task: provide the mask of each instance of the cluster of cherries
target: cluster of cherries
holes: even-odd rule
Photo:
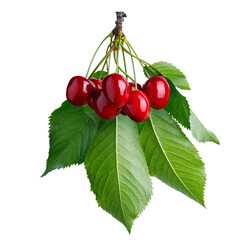
[[[128,115],[133,121],[142,122],[146,120],[149,116],[151,107],[158,109],[164,108],[168,103],[170,96],[170,86],[166,79],[162,76],[155,76],[147,80],[142,89],[141,84],[137,84],[137,89],[135,89],[135,83],[131,82],[129,84],[125,77],[119,74],[114,73],[106,76],[103,80],[92,78],[89,80],[80,76],[73,77],[68,84],[66,93],[67,99],[72,105],[81,106],[87,103],[101,119],[114,119],[118,114]]]

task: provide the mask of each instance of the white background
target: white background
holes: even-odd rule
[[[0,178],[0,239],[37,239],[131,239],[240,239],[239,226],[240,203],[239,190],[240,177],[239,136],[239,95],[240,40],[239,27],[240,19],[238,1],[231,0],[173,1],[112,1],[103,0],[99,1],[25,1],[0,1],[0,62],[1,116],[0,133],[1,137]],[[94,195],[90,190],[90,185],[83,165],[55,171],[43,178],[39,178],[45,169],[45,162],[48,155],[48,115],[65,100],[65,88],[70,78],[75,75],[85,75],[89,61],[97,45],[114,27],[115,10],[124,10],[128,15],[124,23],[124,31],[140,57],[151,63],[162,60],[174,63],[186,74],[192,90],[184,93],[188,98],[192,108],[205,126],[215,132],[221,142],[221,146],[211,143],[201,144],[191,139],[198,149],[206,165],[207,181],[205,195],[206,209],[157,180],[153,179],[154,194],[147,208],[135,222],[130,237],[124,226],[97,206]],[[138,80],[143,83],[144,77],[140,68],[138,68]]]

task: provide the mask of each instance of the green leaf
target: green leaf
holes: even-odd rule
[[[86,105],[83,107],[77,107],[71,104],[67,101],[62,103],[61,107],[57,109],[51,114],[50,119],[50,126],[49,133],[50,143],[49,156],[47,160],[47,164],[45,172],[42,175],[42,177],[51,171],[55,169],[65,168],[74,164],[80,164],[83,162],[91,142],[96,133],[99,119],[95,114],[93,110]]]
[[[181,89],[186,90],[190,90],[190,88],[185,75],[176,67],[170,63],[164,62],[165,61],[162,61],[151,64],[165,77],[171,80],[175,86]],[[150,76],[151,77],[159,74],[155,72],[155,70],[149,67],[144,67],[144,71],[146,76],[146,71]]]
[[[152,109],[149,119],[139,125],[140,139],[145,155],[149,169],[150,175],[155,176],[176,190],[181,192],[204,206],[204,188],[206,177],[204,170],[204,165],[197,151],[193,145],[183,133],[178,125],[169,115],[165,110],[158,110]]]
[[[165,110],[169,113],[181,124],[188,129],[190,129],[190,110],[189,105],[187,100],[176,88],[172,82],[168,80],[171,90],[170,98],[168,103],[166,107],[165,106]]]
[[[95,193],[98,204],[105,210],[122,223],[123,223],[129,232],[130,233],[134,219],[143,211],[151,196],[152,192],[152,186],[145,158],[139,140],[139,135],[136,123],[128,118],[121,115],[119,115],[116,119],[104,121],[102,121],[99,127],[94,140],[89,150],[85,161],[85,165],[90,182],[92,191]]]
[[[190,110],[190,115],[191,129],[193,137],[198,141],[203,143],[209,141],[217,143],[215,144],[220,144],[220,143],[218,139],[214,133],[206,129],[193,112],[194,111]]]
[[[94,73],[92,77],[92,78],[96,78],[99,79],[100,77],[103,78],[108,75],[108,73],[104,71],[98,71]]]

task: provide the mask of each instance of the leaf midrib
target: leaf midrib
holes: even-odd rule
[[[159,143],[160,148],[161,148],[164,155],[169,165],[173,171],[174,173],[177,177],[181,183],[185,188],[197,201],[197,202],[201,202],[189,189],[183,182],[176,172],[167,156],[165,151],[164,150],[159,138],[158,137],[154,126],[152,120],[151,116],[149,116],[149,119],[152,126],[155,137],[156,138],[158,143]]]
[[[116,117],[116,135],[115,139],[116,147],[116,163],[117,177],[118,187],[120,202],[120,204],[123,216],[125,224],[126,225],[127,225],[126,218],[123,210],[123,206],[122,203],[123,205],[122,199],[120,185],[120,179],[119,174],[118,163],[119,165],[118,160],[118,117]]]

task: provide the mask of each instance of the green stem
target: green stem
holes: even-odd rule
[[[96,50],[92,58],[90,63],[86,74],[86,79],[88,75],[93,61],[98,51],[101,46],[105,41],[106,39],[110,37],[110,35],[109,35],[105,37],[99,45]]]
[[[108,69],[107,70],[109,76],[110,69],[111,57],[111,53],[108,58],[108,64],[107,62]],[[110,47],[112,44],[112,38],[111,36],[110,43]]]
[[[106,55],[109,50],[109,48],[111,48],[111,39],[109,45],[107,46],[107,49],[106,49]],[[106,59],[106,62],[105,62],[107,67],[107,72],[109,72],[108,58]],[[112,38],[111,38],[112,39]],[[110,57],[110,56],[109,56]]]
[[[138,56],[136,52],[133,48],[129,41],[127,40],[125,41],[128,47],[128,49],[131,48],[133,52],[136,56],[137,58]],[[146,70],[145,72],[148,77],[149,79],[150,77],[150,76],[148,72]],[[139,62],[142,67],[143,69],[144,67],[141,61],[139,61]]]
[[[119,50],[121,45],[121,41],[122,33],[120,33],[118,37],[119,37],[118,47],[117,52],[117,58],[116,69],[116,73],[119,73]]]
[[[137,59],[146,65],[148,65],[153,69],[159,74],[161,74],[158,69],[157,69],[152,65],[145,61],[134,55],[125,48],[122,46],[123,50],[131,56]]]
[[[101,72],[99,76],[99,79],[101,79],[104,68],[107,62],[108,58],[106,58],[106,59],[101,70]]]
[[[134,82],[135,82],[133,78],[129,75],[119,66],[118,66],[120,71],[123,73]],[[117,65],[117,60],[115,52],[113,53],[115,62]]]
[[[109,51],[102,59],[95,68],[91,74],[88,79],[92,79],[91,78],[96,71],[99,67],[104,61],[104,60],[108,58],[108,57],[111,53],[113,51],[114,47],[112,47]]]
[[[123,50],[122,51],[123,59],[125,72],[127,73],[127,67],[126,63],[125,54]],[[128,78],[128,76],[126,75],[127,80]]]
[[[110,63],[108,66],[108,59],[110,58],[111,54],[106,58],[106,59],[103,66],[99,77],[100,80],[105,66],[105,64],[107,68],[107,72],[109,75]],[[106,55],[108,53],[109,49],[111,49],[112,42],[112,38],[111,36],[110,41],[109,46],[108,44],[106,51]]]
[[[137,89],[136,75],[134,61],[133,57],[131,56],[132,65],[134,77],[135,82],[134,80],[135,84],[135,89]],[[128,47],[128,43],[127,46],[131,54],[131,50],[129,46]],[[124,47],[123,44],[122,47]]]

